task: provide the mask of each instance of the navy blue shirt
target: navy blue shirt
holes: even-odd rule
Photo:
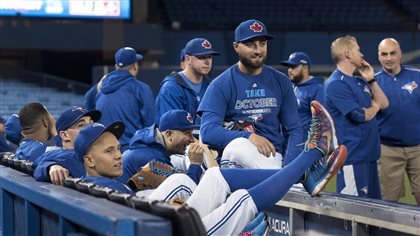
[[[378,83],[389,100],[389,107],[378,113],[377,118],[379,125],[379,130],[381,138],[381,143],[390,146],[412,146],[420,144],[420,70],[401,66],[401,71],[397,75],[392,76],[382,70],[376,74]]]
[[[283,163],[287,164],[297,157],[300,152],[298,145],[302,142],[303,133],[301,127],[297,110],[298,108],[296,98],[290,81],[286,75],[268,66],[264,65],[260,74],[255,76],[247,75],[240,72],[237,63],[225,71],[214,80],[210,84],[198,109],[199,115],[202,114],[202,122],[200,132],[203,142],[217,148],[223,148],[234,139],[241,137],[247,138],[252,134],[245,131],[233,131],[227,130],[221,127],[223,121],[255,120],[255,127],[256,133],[268,139],[275,147],[277,152],[283,154],[284,159]],[[207,113],[217,116],[217,119],[208,119]],[[283,129],[288,132],[283,133]],[[286,151],[284,146],[287,146]]]
[[[364,163],[378,160],[380,155],[380,147],[378,127],[376,119],[359,123],[354,122],[348,118],[348,114],[354,110],[371,107],[371,89],[368,83],[361,78],[348,76],[336,69],[325,83],[325,96],[326,94],[325,104],[334,121],[339,144],[345,144],[348,150],[348,155],[345,164],[349,164]]]

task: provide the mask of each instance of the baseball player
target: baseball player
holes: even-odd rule
[[[229,68],[216,78],[209,86],[200,104],[198,111],[202,118],[200,133],[203,142],[213,147],[225,149],[222,156],[221,166],[230,166],[246,168],[282,168],[282,157],[285,165],[289,163],[301,152],[297,146],[302,140],[302,132],[297,111],[298,107],[291,83],[286,75],[264,64],[267,56],[267,41],[273,39],[262,22],[253,19],[242,22],[235,30],[235,41],[232,45],[239,56],[239,62]],[[243,131],[235,131],[224,129],[221,124],[225,121],[239,121],[248,120],[255,121],[255,132]],[[281,132],[284,127],[285,132]]]
[[[389,101],[389,107],[378,114],[377,119],[379,123],[379,129],[381,144],[381,156],[378,162],[378,168],[381,185],[382,200],[398,201],[399,198],[405,195],[404,190],[404,172],[407,172],[411,184],[411,188],[418,205],[420,205],[420,88],[420,71],[400,64],[402,53],[398,41],[392,38],[386,38],[379,43],[378,50],[378,57],[383,69],[376,74],[377,82],[383,90]]]
[[[326,105],[337,125],[337,132],[338,140],[348,148],[349,156],[342,171],[337,175],[337,192],[345,194],[381,199],[376,160],[379,160],[380,150],[378,127],[375,117],[378,112],[388,107],[388,100],[375,80],[373,67],[365,61],[358,45],[355,37],[351,36],[339,37],[331,43],[331,55],[338,68],[330,76],[325,85]],[[357,70],[364,79],[353,76],[353,73]]]
[[[74,106],[67,109],[61,114],[56,123],[57,130],[59,139],[62,144],[63,148],[46,152],[42,155],[34,162],[35,168],[33,176],[37,181],[50,182],[57,185],[63,185],[65,178],[70,176],[75,177],[80,177],[86,174],[83,164],[83,160],[77,158],[74,149],[74,142],[80,130],[92,123],[98,121],[101,115],[100,111],[94,110],[88,111],[79,106]]]
[[[302,52],[295,52],[290,55],[288,61],[282,61],[280,64],[288,67],[288,72],[289,78],[293,85],[295,95],[296,95],[298,107],[298,112],[302,126],[303,134],[308,132],[311,119],[311,115],[310,104],[313,100],[323,103],[324,97],[324,85],[323,87],[324,79],[321,77],[314,77],[310,75],[311,59],[306,53]],[[302,137],[305,139],[307,137]]]
[[[155,160],[172,166],[170,155],[177,154],[185,155],[187,146],[188,146],[194,142],[194,138],[192,134],[193,130],[197,125],[193,125],[193,120],[191,114],[184,110],[177,109],[166,112],[161,118],[159,124],[155,124],[142,130],[137,131],[130,142],[130,149],[124,153],[123,162],[123,176],[117,180],[119,180],[125,184],[130,178],[130,177],[137,173],[141,167],[145,166],[150,161]],[[199,154],[195,154],[196,148],[190,149],[189,156],[190,162],[191,162],[186,173],[193,181],[197,183],[201,177],[202,173],[201,165],[203,160],[203,156]]]
[[[16,148],[13,143],[12,143],[6,139],[5,130],[5,121],[1,116],[0,118],[0,152],[14,152]]]
[[[136,53],[134,49],[129,47],[125,47],[118,50],[115,54],[115,63],[116,70],[106,75],[100,86],[100,92],[97,96],[96,105],[96,109],[102,112],[101,123],[108,124],[118,121],[122,121],[126,127],[125,132],[121,138],[122,151],[128,149],[130,140],[136,131],[152,125],[155,120],[155,110],[153,94],[149,86],[135,78],[139,69],[138,61],[142,59],[142,55]]]
[[[207,75],[210,71],[212,67],[212,57],[219,54],[217,51],[213,50],[212,45],[206,38],[194,38],[187,43],[184,49],[185,51],[185,57],[184,61],[185,69],[177,73],[171,73],[169,76],[165,77],[160,86],[161,86],[159,93],[156,99],[157,111],[157,122],[159,122],[159,118],[167,111],[175,109],[180,109],[188,111],[193,116],[194,124],[200,125],[201,121],[200,118],[196,116],[197,109],[202,98],[211,80]]]
[[[22,129],[21,133],[22,135],[22,141],[17,149],[15,154],[15,158],[19,160],[27,160],[34,161],[45,152],[48,146],[47,142],[52,139],[57,135],[55,124],[55,119],[42,104],[38,103],[29,103],[22,108],[19,113],[19,119]]]
[[[193,193],[186,203],[197,211],[201,217],[209,235],[238,235],[246,225],[248,225],[258,212],[272,206],[287,193],[288,189],[305,174],[304,185],[313,197],[318,194],[344,163],[347,153],[344,145],[334,149],[335,132],[333,122],[327,111],[316,101],[313,105],[313,122],[308,137],[305,150],[297,158],[284,168],[279,170],[247,169],[227,169],[211,168],[207,171]],[[128,187],[112,179],[121,174],[121,156],[117,139],[123,132],[123,124],[117,122],[107,127],[96,123],[87,127],[81,131],[75,142],[75,149],[78,156],[84,157],[87,175],[84,179],[98,185],[112,188],[123,192],[130,193]],[[169,180],[179,178],[180,174],[173,174],[156,189],[167,187]],[[184,182],[178,186],[186,186]]]

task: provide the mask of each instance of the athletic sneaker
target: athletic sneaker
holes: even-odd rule
[[[302,182],[303,186],[309,194],[313,197],[317,195],[327,184],[333,177],[337,172],[343,166],[347,156],[347,149],[345,145],[341,145],[334,150],[328,158],[323,157],[318,160],[305,172],[304,179]]]
[[[336,133],[333,120],[327,109],[319,102],[315,100],[311,102],[311,108],[312,118],[309,131],[308,132],[308,139],[305,145],[305,150],[316,149],[323,153],[323,156],[328,156],[332,152],[338,147],[338,141],[337,143]]]

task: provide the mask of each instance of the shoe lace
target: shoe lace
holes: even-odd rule
[[[311,122],[310,125],[308,136],[308,141],[309,143],[314,145],[315,147],[317,144],[317,139],[318,141],[321,136],[320,127],[320,122],[318,118],[314,117],[313,117]]]

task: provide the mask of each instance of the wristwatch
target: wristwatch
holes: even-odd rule
[[[372,83],[377,82],[377,80],[375,76],[372,80],[366,81],[370,84],[374,84]]]

